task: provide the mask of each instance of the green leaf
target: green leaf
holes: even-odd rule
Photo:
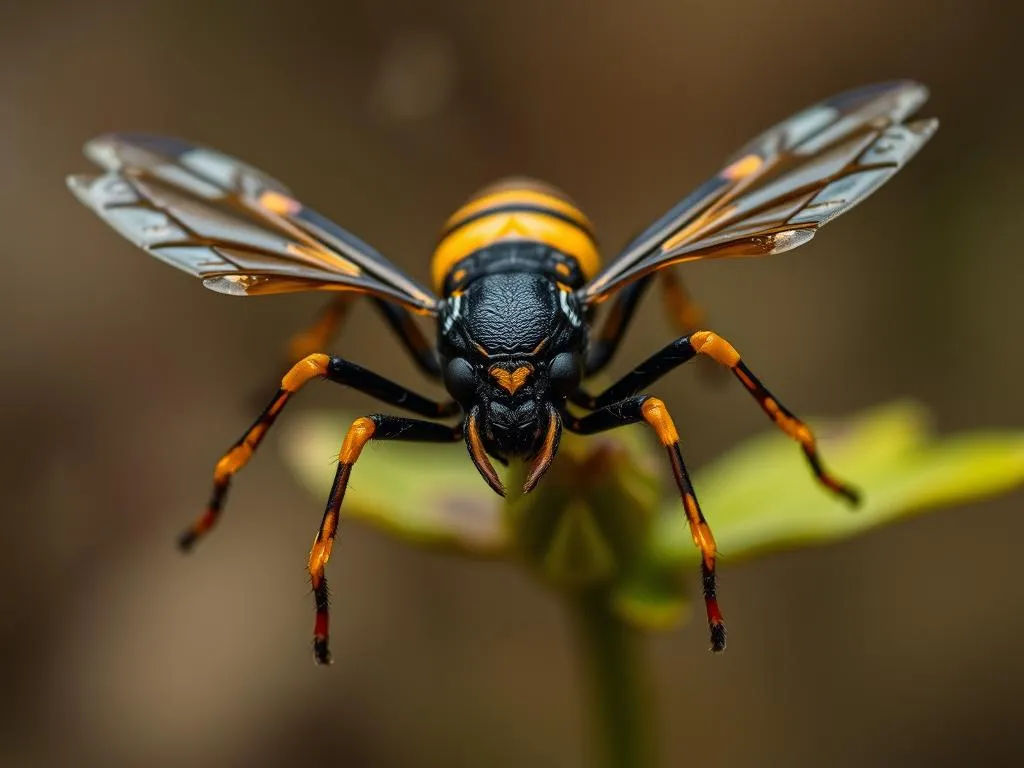
[[[414,543],[449,549],[477,556],[496,556],[508,549],[508,534],[503,521],[498,497],[486,486],[468,457],[462,444],[440,445],[371,441],[366,447],[352,475],[343,510],[343,518],[361,519],[387,532]],[[300,479],[323,500],[327,498],[336,469],[337,455],[346,431],[355,415],[331,411],[297,415],[285,432],[283,443],[284,455]]]
[[[773,431],[750,440],[694,474],[693,481],[705,515],[714,532],[724,567],[767,552],[837,541],[923,511],[996,495],[1024,485],[1024,432],[1009,430],[982,431],[939,438],[931,430],[925,410],[912,402],[900,402],[878,407],[849,420],[813,423],[824,460],[837,475],[854,483],[862,493],[862,504],[855,508],[819,487],[807,468],[800,450],[791,440]],[[667,498],[654,525],[644,566],[614,588],[613,607],[624,621],[649,629],[664,629],[678,624],[688,613],[687,592],[700,560],[677,498]]]
[[[900,402],[870,410],[852,420],[814,424],[824,460],[836,474],[859,487],[864,501],[856,509],[828,493],[814,481],[797,446],[783,436],[769,433],[738,447],[695,475],[694,482],[706,517],[714,530],[723,562],[731,563],[771,550],[825,543],[850,536],[927,509],[999,494],[1024,484],[1024,431],[991,430],[937,438],[931,429],[925,411],[914,403]],[[664,506],[650,552],[658,561],[696,565],[700,560],[681,515],[672,503]]]
[[[535,492],[500,503],[478,475],[460,443],[446,446],[393,442],[369,444],[353,473],[344,511],[346,517],[362,519],[408,541],[473,555],[518,557],[556,589],[606,587],[612,609],[626,622],[652,630],[674,625],[687,611],[687,595],[699,560],[677,494],[668,492],[668,466],[661,448],[638,426],[588,440],[566,434],[558,458]],[[863,504],[855,510],[816,484],[797,445],[775,430],[751,439],[692,476],[700,502],[718,543],[721,563],[725,566],[769,551],[834,542],[925,510],[1003,493],[1024,484],[1024,431],[1004,429],[936,437],[921,406],[898,401],[845,420],[813,423],[827,467],[862,490]],[[285,436],[284,453],[300,477],[322,498],[326,498],[335,471],[335,457],[351,417],[334,412],[294,419]],[[506,474],[510,489],[521,477],[515,468]]]

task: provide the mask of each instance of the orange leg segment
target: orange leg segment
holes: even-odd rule
[[[653,429],[667,453],[693,540],[701,552],[701,566],[703,587],[712,651],[717,652],[724,650],[726,642],[726,630],[717,597],[716,568],[717,547],[711,530],[701,510],[680,450],[678,431],[665,405],[661,400],[645,395],[629,397],[603,407],[583,417],[576,417],[564,409],[561,413],[563,423],[569,431],[580,434],[594,434],[629,424],[644,422]]]
[[[459,406],[452,401],[440,402],[426,398],[390,380],[346,360],[321,353],[314,353],[297,362],[283,377],[279,389],[254,423],[217,463],[214,472],[214,487],[205,511],[190,527],[179,536],[179,546],[184,550],[190,550],[198,540],[212,528],[220,517],[233,476],[247,464],[281,411],[293,395],[313,379],[322,378],[351,387],[387,403],[428,418],[439,418],[453,415],[459,412]]]
[[[596,411],[635,395],[673,370],[699,356],[703,356],[731,371],[778,428],[799,444],[817,480],[828,489],[855,504],[859,502],[859,495],[855,489],[830,474],[825,468],[817,448],[816,440],[810,428],[779,402],[746,365],[735,348],[721,336],[706,330],[700,330],[675,340],[649,358],[597,395],[592,395],[580,389],[571,396],[573,402],[591,410]]]
[[[833,476],[825,469],[818,450],[815,437],[810,428],[787,409],[775,398],[745,364],[736,350],[728,341],[709,331],[703,330],[690,335],[689,342],[696,353],[707,356],[726,368],[730,369],[743,386],[758,403],[775,425],[791,438],[799,443],[816,478],[827,488],[853,504],[859,503],[859,493],[852,487]]]
[[[233,476],[248,463],[269,429],[290,398],[310,380],[326,375],[330,360],[329,355],[318,353],[308,356],[294,365],[283,378],[279,389],[268,405],[239,441],[228,450],[217,463],[214,472],[214,488],[206,508],[201,516],[179,536],[178,542],[181,549],[190,550],[200,538],[214,526],[220,516]]]
[[[288,345],[286,366],[290,366],[308,356],[327,348],[336,334],[345,323],[355,303],[362,296],[342,291],[333,298],[307,327],[293,335]],[[442,377],[436,352],[417,325],[411,313],[403,307],[375,298],[370,301],[393,332],[419,369],[428,377],[435,380]]]
[[[715,566],[717,554],[717,547],[713,534],[702,513],[680,451],[678,432],[670,415],[662,400],[648,397],[641,405],[642,418],[652,427],[666,450],[672,465],[673,475],[678,487],[694,544],[700,549],[702,556],[702,580],[712,651],[717,652],[724,650],[726,642],[726,631],[723,618],[718,605]]]
[[[349,428],[339,454],[339,463],[323,517],[308,558],[308,567],[316,608],[313,643],[315,660],[319,664],[330,664],[329,637],[329,595],[324,571],[331,554],[340,519],[341,509],[353,467],[369,440],[400,440],[422,442],[455,442],[462,438],[462,425],[451,426],[430,422],[386,415],[377,414],[356,419]]]
[[[684,333],[698,327],[704,322],[705,314],[701,306],[692,299],[683,282],[672,269],[661,270],[660,277],[660,282],[662,293],[662,301],[668,323],[678,333]]]
[[[297,333],[291,339],[288,346],[289,364],[299,361],[309,355],[326,348],[340,327],[345,321],[357,296],[341,294],[333,298],[330,302],[308,327]]]

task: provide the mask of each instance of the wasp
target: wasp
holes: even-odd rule
[[[938,128],[934,118],[905,122],[927,98],[927,88],[912,81],[868,85],[824,100],[769,129],[734,154],[717,173],[647,227],[610,260],[603,264],[592,224],[571,199],[553,187],[527,178],[510,178],[483,189],[447,219],[431,262],[431,290],[412,279],[367,243],[300,202],[282,182],[225,154],[174,138],[114,133],[89,141],[84,151],[104,172],[68,177],[72,192],[119,233],[154,256],[202,280],[207,288],[236,297],[323,290],[337,293],[324,315],[297,341],[295,361],[257,420],[215,465],[212,497],[201,515],[179,540],[189,550],[219,519],[233,476],[246,465],[287,403],[310,381],[323,379],[350,387],[417,418],[379,413],[355,419],[341,443],[335,479],[307,563],[315,601],[314,652],[317,663],[330,661],[328,595],[325,574],[350,477],[366,444],[372,441],[464,442],[473,463],[491,490],[504,497],[507,489],[492,462],[524,461],[523,493],[536,487],[556,456],[562,431],[590,435],[632,424],[647,424],[664,447],[694,543],[699,548],[711,650],[723,651],[727,635],[716,593],[716,545],[683,461],[677,428],[664,402],[646,391],[660,378],[701,355],[728,369],[778,428],[799,444],[815,478],[828,490],[856,504],[857,491],[825,470],[812,431],[766,388],[727,339],[707,329],[685,333],[598,392],[583,383],[603,371],[619,347],[637,305],[656,276],[664,277],[665,295],[680,316],[692,309],[684,290],[667,269],[686,262],[721,257],[757,257],[789,251],[810,241],[818,229],[868,196],[908,162]],[[353,362],[322,351],[355,296],[368,296],[417,366],[428,377],[443,383],[450,399],[432,400]],[[431,344],[414,318],[418,315],[434,319],[437,341]],[[594,327],[600,303],[611,301],[599,329]]]

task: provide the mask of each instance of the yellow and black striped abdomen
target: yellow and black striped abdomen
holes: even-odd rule
[[[555,249],[576,262],[586,280],[599,271],[600,260],[591,224],[587,218],[569,198],[555,188],[531,179],[511,177],[484,188],[452,215],[446,223],[432,261],[432,276],[435,289],[440,293],[450,272],[465,258],[478,251],[501,242],[514,241],[539,243]]]

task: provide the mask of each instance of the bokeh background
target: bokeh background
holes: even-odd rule
[[[513,566],[470,563],[414,550],[355,524],[347,527],[330,568],[335,596],[334,667],[314,669],[307,644],[312,618],[303,564],[323,508],[286,471],[275,438],[236,484],[224,523],[192,558],[178,556],[172,536],[205,502],[212,463],[252,418],[251,393],[271,386],[285,341],[321,304],[313,295],[239,300],[218,296],[135,250],[77,204],[62,186],[65,173],[87,169],[80,144],[104,130],[142,130],[182,135],[226,150],[284,179],[301,197],[372,242],[422,280],[440,222],[475,188],[506,172],[530,172],[566,188],[594,218],[609,251],[715,170],[736,147],[773,122],[832,92],[879,79],[910,76],[930,84],[942,128],[924,152],[876,196],[799,251],[768,260],[698,264],[684,270],[691,288],[765,381],[799,414],[834,416],[909,394],[929,405],[941,430],[1024,425],[1020,218],[1024,205],[1020,36],[1024,13],[999,0],[830,3],[807,0],[680,2],[414,0],[107,2],[0,3],[0,213],[3,221],[0,340],[4,548],[0,564],[0,764],[14,766],[583,766],[586,743],[568,630],[556,601]],[[1023,759],[1024,627],[1023,495],[928,516],[834,547],[723,568],[722,593],[730,621],[730,651],[711,658],[700,621],[647,643],[657,677],[659,744],[668,765],[807,766],[1018,764]],[[685,433],[689,462],[697,467],[767,425],[738,387],[709,387],[688,370],[658,386]],[[430,393],[369,308],[360,307],[333,350]],[[618,371],[665,343],[669,332],[652,301],[616,362]],[[373,408],[362,395],[316,386],[293,407]],[[808,481],[794,448],[793,482]]]

